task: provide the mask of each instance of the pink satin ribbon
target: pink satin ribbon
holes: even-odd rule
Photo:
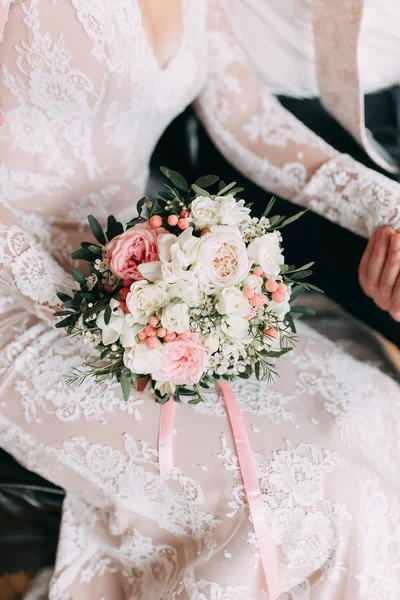
[[[176,403],[172,395],[169,400],[161,406],[161,413],[159,431],[159,464],[160,474],[165,475],[173,469],[173,429],[176,406]]]
[[[278,566],[275,551],[266,517],[254,459],[241,410],[230,384],[226,380],[217,384],[224,399],[228,414],[237,451],[238,458],[251,515],[260,553],[260,557],[268,588],[269,600],[276,600],[280,594],[280,580]],[[168,402],[162,405],[161,414],[159,440],[159,458],[160,472],[163,476],[173,468],[173,454],[172,433],[176,402],[171,397]]]

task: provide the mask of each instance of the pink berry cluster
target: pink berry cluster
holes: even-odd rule
[[[179,215],[173,214],[169,215],[167,219],[167,223],[172,227],[176,226],[183,231],[187,229],[190,224],[189,219],[190,215],[190,211],[186,210],[182,210]],[[149,221],[151,226],[155,228],[159,228],[163,225],[163,221],[162,217],[158,215],[153,215]]]
[[[288,288],[284,283],[278,283],[267,274],[266,275],[260,267],[256,267],[253,271],[253,275],[266,279],[264,285],[266,292],[271,293],[272,300],[277,303],[283,303],[286,299]],[[257,308],[264,306],[268,302],[268,297],[262,293],[257,294],[254,288],[247,286],[243,288],[243,294],[246,299],[248,299],[251,306]],[[264,331],[264,334],[269,337],[275,338],[277,334],[276,328],[270,327]],[[257,315],[252,310],[246,317],[247,320],[251,320]]]
[[[146,343],[149,349],[156,349],[162,341],[164,343],[168,343],[178,339],[184,339],[186,340],[191,339],[192,335],[191,331],[189,330],[179,334],[175,332],[167,332],[165,328],[160,325],[159,319],[155,316],[151,316],[147,326],[143,330],[139,332],[138,336],[141,341]]]

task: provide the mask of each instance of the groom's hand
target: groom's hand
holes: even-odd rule
[[[400,322],[400,234],[388,227],[383,227],[375,232],[369,241],[359,267],[359,278],[361,287],[367,296],[371,297],[374,301],[381,309],[389,312],[395,321]]]

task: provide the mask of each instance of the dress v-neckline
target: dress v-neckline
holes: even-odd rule
[[[165,74],[179,58],[185,46],[186,36],[186,4],[187,0],[181,0],[181,17],[182,25],[180,45],[175,53],[165,66],[163,67],[155,53],[150,41],[150,40],[144,21],[142,9],[139,0],[134,0],[134,4],[136,8],[141,29],[143,39],[147,52],[150,56],[158,71]]]

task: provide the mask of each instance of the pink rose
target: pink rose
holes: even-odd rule
[[[162,228],[154,228],[147,222],[138,224],[112,239],[106,247],[106,260],[109,267],[113,274],[122,279],[127,280],[140,280],[144,279],[138,269],[138,265],[145,263],[156,261],[159,259],[158,254],[157,239],[160,234],[166,231]]]
[[[163,358],[163,368],[158,372],[152,374],[152,378],[157,381],[167,381],[179,385],[193,385],[199,381],[207,366],[209,353],[207,348],[193,339],[183,339],[177,338],[177,339],[164,345],[165,351]]]

